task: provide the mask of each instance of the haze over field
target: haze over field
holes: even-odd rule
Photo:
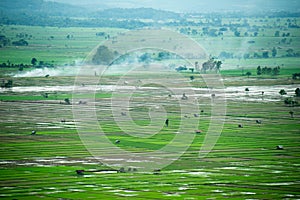
[[[91,7],[94,5],[93,8],[103,9],[108,8],[113,8],[117,7],[126,8],[151,7],[156,9],[160,9],[173,11],[178,12],[200,12],[223,11],[246,11],[250,12],[259,11],[273,10],[281,11],[279,10],[290,11],[300,11],[300,1],[296,0],[237,0],[228,0],[224,1],[214,0],[206,1],[208,0],[189,0],[185,1],[179,0],[147,0],[143,1],[135,0],[110,0],[108,1],[90,0],[83,1],[79,0],[52,0],[57,2],[66,3],[76,5],[83,5]]]

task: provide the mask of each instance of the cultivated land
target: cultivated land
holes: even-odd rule
[[[180,105],[186,102],[177,97],[168,97],[169,91],[155,87],[144,87],[133,95],[130,110],[135,123],[141,126],[149,125],[147,102],[151,101],[164,105],[170,120],[170,127],[162,127],[159,133],[149,138],[132,137],[121,130],[114,120],[110,107],[112,92],[108,89],[97,90],[94,98],[93,93],[81,94],[79,99],[73,99],[72,88],[75,76],[25,77],[10,77],[14,74],[24,73],[34,69],[26,67],[22,73],[17,69],[1,68],[1,78],[13,80],[13,88],[1,89],[0,98],[0,174],[0,196],[4,199],[117,199],[125,198],[148,199],[299,199],[300,133],[300,105],[290,106],[284,104],[284,98],[291,97],[300,102],[299,97],[294,97],[296,88],[300,87],[300,80],[292,80],[292,74],[300,72],[299,57],[282,57],[289,48],[299,52],[299,29],[293,28],[283,31],[291,34],[292,43],[279,43],[283,38],[274,36],[276,29],[265,27],[258,36],[236,37],[228,32],[221,37],[212,37],[197,35],[191,37],[200,43],[209,54],[218,56],[222,51],[235,53],[236,57],[222,59],[223,64],[221,69],[227,100],[225,122],[221,135],[213,149],[205,158],[199,158],[198,154],[208,131],[213,103],[213,98],[200,74],[189,72],[182,72],[182,76],[177,76],[178,72],[174,70],[159,73],[146,70],[133,76],[128,86],[136,86],[137,80],[151,79],[157,83],[162,83],[162,79],[172,79],[175,88],[182,88],[187,81],[196,91],[194,104],[199,106],[201,113],[184,113],[185,117],[181,118]],[[84,110],[86,105],[78,103],[80,99],[94,99],[97,117],[107,136],[111,141],[120,140],[119,147],[125,150],[136,152],[154,151],[169,143],[177,132],[180,123],[188,123],[191,118],[199,119],[199,129],[204,131],[200,134],[190,132],[182,134],[195,134],[195,139],[186,152],[177,160],[157,173],[146,173],[141,171],[121,173],[103,173],[88,172],[78,176],[74,170],[109,170],[110,168],[100,163],[88,152],[78,136],[72,111],[72,106],[81,106]],[[7,36],[12,37],[18,33],[23,32],[32,34],[32,39],[28,40],[29,46],[20,47],[10,46],[1,49],[0,62],[5,62],[29,64],[34,56],[39,61],[56,65],[73,65],[84,60],[91,50],[101,42],[105,41],[104,37],[95,36],[99,32],[105,32],[113,36],[125,31],[121,29],[32,27],[24,26],[1,26],[1,32]],[[272,67],[281,66],[280,75],[256,75],[256,69],[258,65]],[[117,74],[104,74],[101,79],[101,85],[114,86],[122,76]],[[259,58],[243,59],[244,53],[262,52],[267,49],[270,51],[270,58]],[[276,58],[271,57],[271,48],[279,46]],[[251,19],[248,23],[258,25],[264,21]],[[114,97],[120,100],[128,94],[116,93]],[[283,88],[288,94],[281,96],[278,92]],[[66,105],[65,98],[70,99],[72,105]],[[276,150],[277,145],[283,145],[283,150]],[[248,71],[253,74],[249,77],[243,75]],[[37,135],[31,135],[31,130],[37,130]],[[255,44],[247,42],[255,39]],[[82,87],[100,87],[87,85]],[[295,114],[291,118],[290,110]],[[261,125],[255,121],[261,119]],[[233,24],[235,19],[229,19]],[[285,23],[284,17],[280,22]],[[72,35],[68,40],[67,35]],[[189,79],[194,75],[194,80]]]

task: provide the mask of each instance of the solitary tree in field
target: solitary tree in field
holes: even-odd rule
[[[246,72],[247,77],[250,78],[248,77],[252,75],[252,73],[251,72]]]
[[[300,97],[300,89],[298,87],[295,91],[296,96],[299,97]]]
[[[280,95],[286,95],[287,94],[285,90],[283,89],[282,88],[279,92]]]
[[[65,98],[64,100],[66,104],[70,105],[71,104],[69,98]]]
[[[35,66],[37,63],[37,59],[36,58],[32,58],[31,60],[31,64]]]
[[[93,64],[102,64],[106,65],[111,63],[113,60],[115,55],[114,52],[112,52],[108,49],[109,48],[103,45],[102,45],[98,47],[96,52],[92,59]]]

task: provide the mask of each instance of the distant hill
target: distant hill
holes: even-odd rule
[[[52,2],[48,2],[41,0],[1,0],[0,3],[0,11],[8,15],[17,14],[24,13],[22,14],[29,15],[42,14],[50,16],[79,16],[86,15],[87,11],[86,9],[79,6],[76,6],[62,3]]]
[[[180,18],[180,14],[168,11],[158,10],[150,8],[114,8],[112,9],[106,9],[98,12],[93,16],[100,18],[119,19],[148,19],[161,20],[172,19],[176,19]]]

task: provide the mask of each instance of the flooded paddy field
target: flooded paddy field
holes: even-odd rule
[[[130,199],[271,199],[299,199],[300,178],[299,171],[300,139],[300,106],[289,107],[282,102],[285,97],[291,96],[299,85],[274,85],[260,86],[246,85],[226,86],[221,90],[214,90],[204,87],[192,87],[193,94],[186,93],[190,101],[181,100],[181,93],[186,90],[180,80],[174,80],[174,91],[178,90],[180,95],[176,94],[169,95],[171,90],[152,85],[137,84],[137,80],[118,86],[116,77],[106,79],[106,85],[92,85],[87,83],[76,88],[83,93],[73,96],[74,85],[63,82],[64,78],[53,78],[50,85],[22,85],[7,89],[0,89],[0,123],[1,127],[0,140],[0,198],[6,199]],[[148,172],[126,168],[123,173],[118,173],[101,162],[108,158],[96,158],[86,148],[77,132],[82,120],[74,117],[73,108],[80,108],[84,112],[94,113],[107,138],[113,143],[119,139],[118,147],[131,152],[139,152],[154,151],[167,145],[180,130],[181,123],[189,123],[194,120],[199,121],[198,128],[202,133],[186,132],[182,134],[194,134],[194,139],[182,156],[169,165],[155,172]],[[149,109],[162,109],[166,111],[170,123],[168,127],[164,126],[154,135],[148,138],[131,136],[116,123],[117,118],[121,123],[131,119],[139,126],[147,128],[150,123]],[[222,132],[211,152],[203,158],[199,158],[199,151],[204,141],[209,129],[213,108],[224,91],[226,99],[226,111]],[[194,111],[182,113],[181,105],[191,104],[199,107],[199,112]],[[130,104],[115,104],[117,110],[112,110],[112,101],[121,102],[130,94]],[[131,164],[146,162],[146,159],[128,160],[124,161]],[[288,93],[282,97],[278,92],[282,88]],[[84,174],[78,174],[75,170],[85,170]],[[126,130],[135,131],[128,125]],[[66,97],[70,100],[69,104],[65,101]],[[278,150],[277,147],[282,145],[283,149]],[[48,98],[42,95],[48,92]],[[19,78],[21,83],[25,78]],[[291,110],[294,114],[290,115]],[[36,133],[32,134],[33,129]]]

